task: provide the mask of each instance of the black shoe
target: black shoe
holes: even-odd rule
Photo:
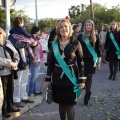
[[[88,105],[88,95],[86,94],[84,98],[84,105]]]
[[[36,95],[41,95],[43,93],[41,92],[36,92],[32,94]]]
[[[11,117],[12,116],[8,113],[4,113],[6,114],[2,114],[2,117],[7,118]]]
[[[22,102],[27,103],[34,103],[34,101],[29,99],[25,99],[27,100],[22,100]]]
[[[17,107],[19,107],[23,108],[24,107],[24,103],[20,102],[16,102],[13,104]]]
[[[113,74],[111,73],[109,77],[109,79],[112,79]]]
[[[17,108],[12,107],[14,108],[12,108],[9,110],[7,110],[8,113],[13,112],[19,112],[21,110]]]

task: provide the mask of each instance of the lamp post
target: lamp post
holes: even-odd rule
[[[94,14],[93,7],[92,0],[90,0],[90,6],[91,14],[91,18],[94,22]]]
[[[37,4],[37,0],[35,0],[35,8],[36,20],[36,26],[38,26],[38,15]]]
[[[5,3],[6,7],[5,11],[6,9],[6,34],[8,38],[10,27],[10,4],[9,0],[6,0]]]

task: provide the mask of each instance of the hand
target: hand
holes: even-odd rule
[[[38,62],[35,58],[33,61],[34,66],[37,67],[38,66]]]
[[[11,62],[10,65],[10,69],[12,69],[16,68],[18,64],[15,62]]]
[[[85,83],[80,83],[79,86],[82,90],[85,86]]]
[[[36,38],[36,34],[33,34],[34,38]]]
[[[45,82],[45,86],[48,88],[51,83],[52,82]]]

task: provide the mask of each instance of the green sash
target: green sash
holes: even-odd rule
[[[94,66],[92,67],[96,67],[96,66],[98,59],[97,55],[95,51],[91,45],[89,41],[89,38],[87,36],[84,40],[85,43],[88,49],[92,55],[93,56]]]
[[[61,56],[61,55],[58,48],[58,42],[56,41],[57,42],[53,42],[52,45],[55,57],[57,60],[60,66],[66,75],[69,79],[74,85],[74,87],[73,91],[76,92],[76,97],[75,101],[77,101],[79,98],[81,94],[81,91],[77,82],[77,78],[74,76],[73,78],[72,73],[70,69],[66,63]]]
[[[118,57],[119,60],[120,58],[120,48],[117,43],[112,33],[110,33],[110,37],[113,43],[117,50],[116,53]]]

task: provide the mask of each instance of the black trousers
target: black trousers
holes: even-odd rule
[[[14,85],[14,75],[13,74],[9,74],[11,75],[1,76],[1,77],[3,88],[4,99],[2,109],[2,114],[6,114],[8,110],[9,111],[12,107],[13,109],[13,99]]]

